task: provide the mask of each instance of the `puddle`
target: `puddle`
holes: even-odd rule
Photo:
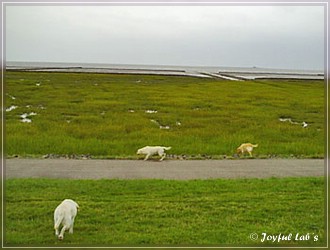
[[[45,109],[46,109],[44,106],[40,105],[39,104],[36,108],[44,110]],[[32,108],[32,105],[27,105],[24,107],[28,108]]]
[[[22,118],[23,118],[23,119],[28,117],[29,116],[34,116],[38,114],[34,112],[33,112],[29,113],[30,114],[25,113],[19,116]]]
[[[160,125],[159,128],[162,129],[169,130],[171,128],[168,126],[164,126]]]
[[[9,94],[6,95],[8,96],[13,100],[15,100],[17,98]]]
[[[14,105],[10,106],[10,107],[6,109],[6,112],[9,112],[17,108],[19,106],[15,106]]]
[[[170,128],[170,126],[166,125],[162,125],[156,120],[151,119],[150,121],[158,126],[159,126],[160,130],[161,129],[169,130]]]
[[[30,123],[33,121],[31,119],[27,118],[23,118],[21,121],[21,122],[26,123]]]
[[[292,118],[279,118],[279,121],[284,122],[288,122],[295,125],[300,125],[304,128],[306,128],[310,125],[304,121],[302,123],[298,122],[292,120]]]
[[[22,118],[21,121],[21,122],[26,123],[31,123],[32,121],[33,120],[28,117],[37,115],[37,113],[33,112],[28,113],[30,114],[25,113],[19,116]]]
[[[279,121],[284,122],[288,122],[292,124],[298,124],[300,123],[294,122],[293,122],[291,118],[279,118]]]
[[[150,114],[159,112],[156,110],[146,110],[145,113],[149,113]]]
[[[309,126],[310,125],[305,122],[303,122],[302,125],[303,128],[305,128]]]
[[[28,115],[29,114],[25,113],[19,116],[23,119],[27,117]]]

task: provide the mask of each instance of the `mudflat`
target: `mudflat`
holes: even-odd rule
[[[180,180],[203,179],[230,178],[251,178],[290,177],[323,176],[326,174],[326,161],[323,159],[251,159],[229,160],[166,160],[161,162],[153,160],[144,161],[142,160],[93,160],[43,159],[23,159],[16,158],[4,160],[4,176],[7,178],[49,178],[72,179],[165,179]]]

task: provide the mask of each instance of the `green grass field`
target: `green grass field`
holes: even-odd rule
[[[256,158],[281,157],[324,158],[324,81],[272,80],[235,82],[187,77],[132,75],[18,72],[6,72],[5,77],[6,90],[5,107],[18,106],[13,110],[5,112],[6,126],[6,157],[17,155],[23,157],[40,157],[46,154],[70,155],[89,154],[96,158],[137,158],[136,153],[137,148],[147,145],[158,145],[173,146],[169,154],[188,155],[196,158],[205,155],[220,159],[234,154],[237,147],[244,142],[258,143],[259,147],[254,152]],[[20,115],[24,114],[37,113],[27,117],[32,119],[32,123],[22,123]],[[280,122],[278,118],[290,118],[299,125],[287,122]],[[304,129],[300,125],[304,121],[310,125]],[[145,113],[148,109],[158,113]],[[160,129],[160,126],[169,127],[169,129]]]
[[[308,178],[259,179],[170,181],[166,180],[57,180],[35,179],[10,179],[5,182],[5,199],[4,246],[112,246],[117,245],[124,246],[156,246],[173,245],[177,246],[192,245],[218,245],[225,246],[268,245],[272,242],[261,242],[262,233],[275,234],[311,235],[309,240],[297,241],[294,236],[290,241],[277,242],[272,245],[280,246],[284,244],[292,246],[316,246],[325,245],[324,188],[324,177],[312,177]],[[75,221],[74,234],[66,234],[63,242],[56,240],[53,228],[53,211],[63,198],[72,198],[78,202],[80,209]],[[258,234],[259,238],[254,241],[249,238],[252,233]],[[316,235],[318,240],[314,241]]]
[[[324,158],[324,81],[300,81],[268,80],[236,82],[187,77],[131,75],[17,72],[5,72],[5,107],[17,107],[5,113],[5,156],[40,157],[47,154],[66,155],[91,154],[93,158],[121,158],[136,159],[136,149],[146,145],[163,145],[172,147],[170,154],[187,155],[193,158],[201,158],[205,155],[218,159],[232,156],[237,146],[244,142],[258,143],[259,147],[254,150],[254,158],[281,157]],[[13,179],[5,180],[4,246],[124,246],[207,245],[252,246],[269,245],[271,241],[261,242],[263,232],[269,235],[293,234],[292,239],[273,244],[278,247],[281,243],[293,246],[312,246],[325,245],[324,177],[217,180],[172,181],[168,180],[85,180]],[[53,229],[53,210],[64,198],[71,198],[77,201],[81,207],[76,220],[73,236],[67,233],[63,242],[57,241]],[[301,241],[294,239],[297,233],[301,236],[310,235],[310,239]],[[25,113],[32,123],[23,123],[20,116]],[[296,124],[281,122],[279,118],[291,118]],[[251,240],[250,234],[258,234],[258,240]],[[303,120],[310,125],[306,128],[300,127]]]

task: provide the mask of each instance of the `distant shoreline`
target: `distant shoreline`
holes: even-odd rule
[[[65,63],[46,63],[24,62],[7,62],[6,69],[8,71],[44,72],[80,73],[94,73],[117,74],[139,74],[154,75],[177,76],[184,76],[204,78],[214,78],[226,80],[233,80],[238,81],[264,79],[278,79],[311,80],[324,80],[324,73],[316,70],[290,70],[270,69],[251,67],[253,68],[219,67],[206,67],[184,66],[170,66],[148,65],[103,64]]]

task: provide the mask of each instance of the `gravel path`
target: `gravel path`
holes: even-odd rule
[[[55,178],[78,179],[100,179],[104,178],[111,179],[170,179],[177,180],[200,179],[225,178],[254,178],[285,177],[320,176],[324,176],[325,172],[325,161],[322,159],[252,159],[230,160],[167,160],[160,162],[151,160],[146,162],[142,160],[78,160],[56,159],[6,159],[4,173],[7,178]]]

